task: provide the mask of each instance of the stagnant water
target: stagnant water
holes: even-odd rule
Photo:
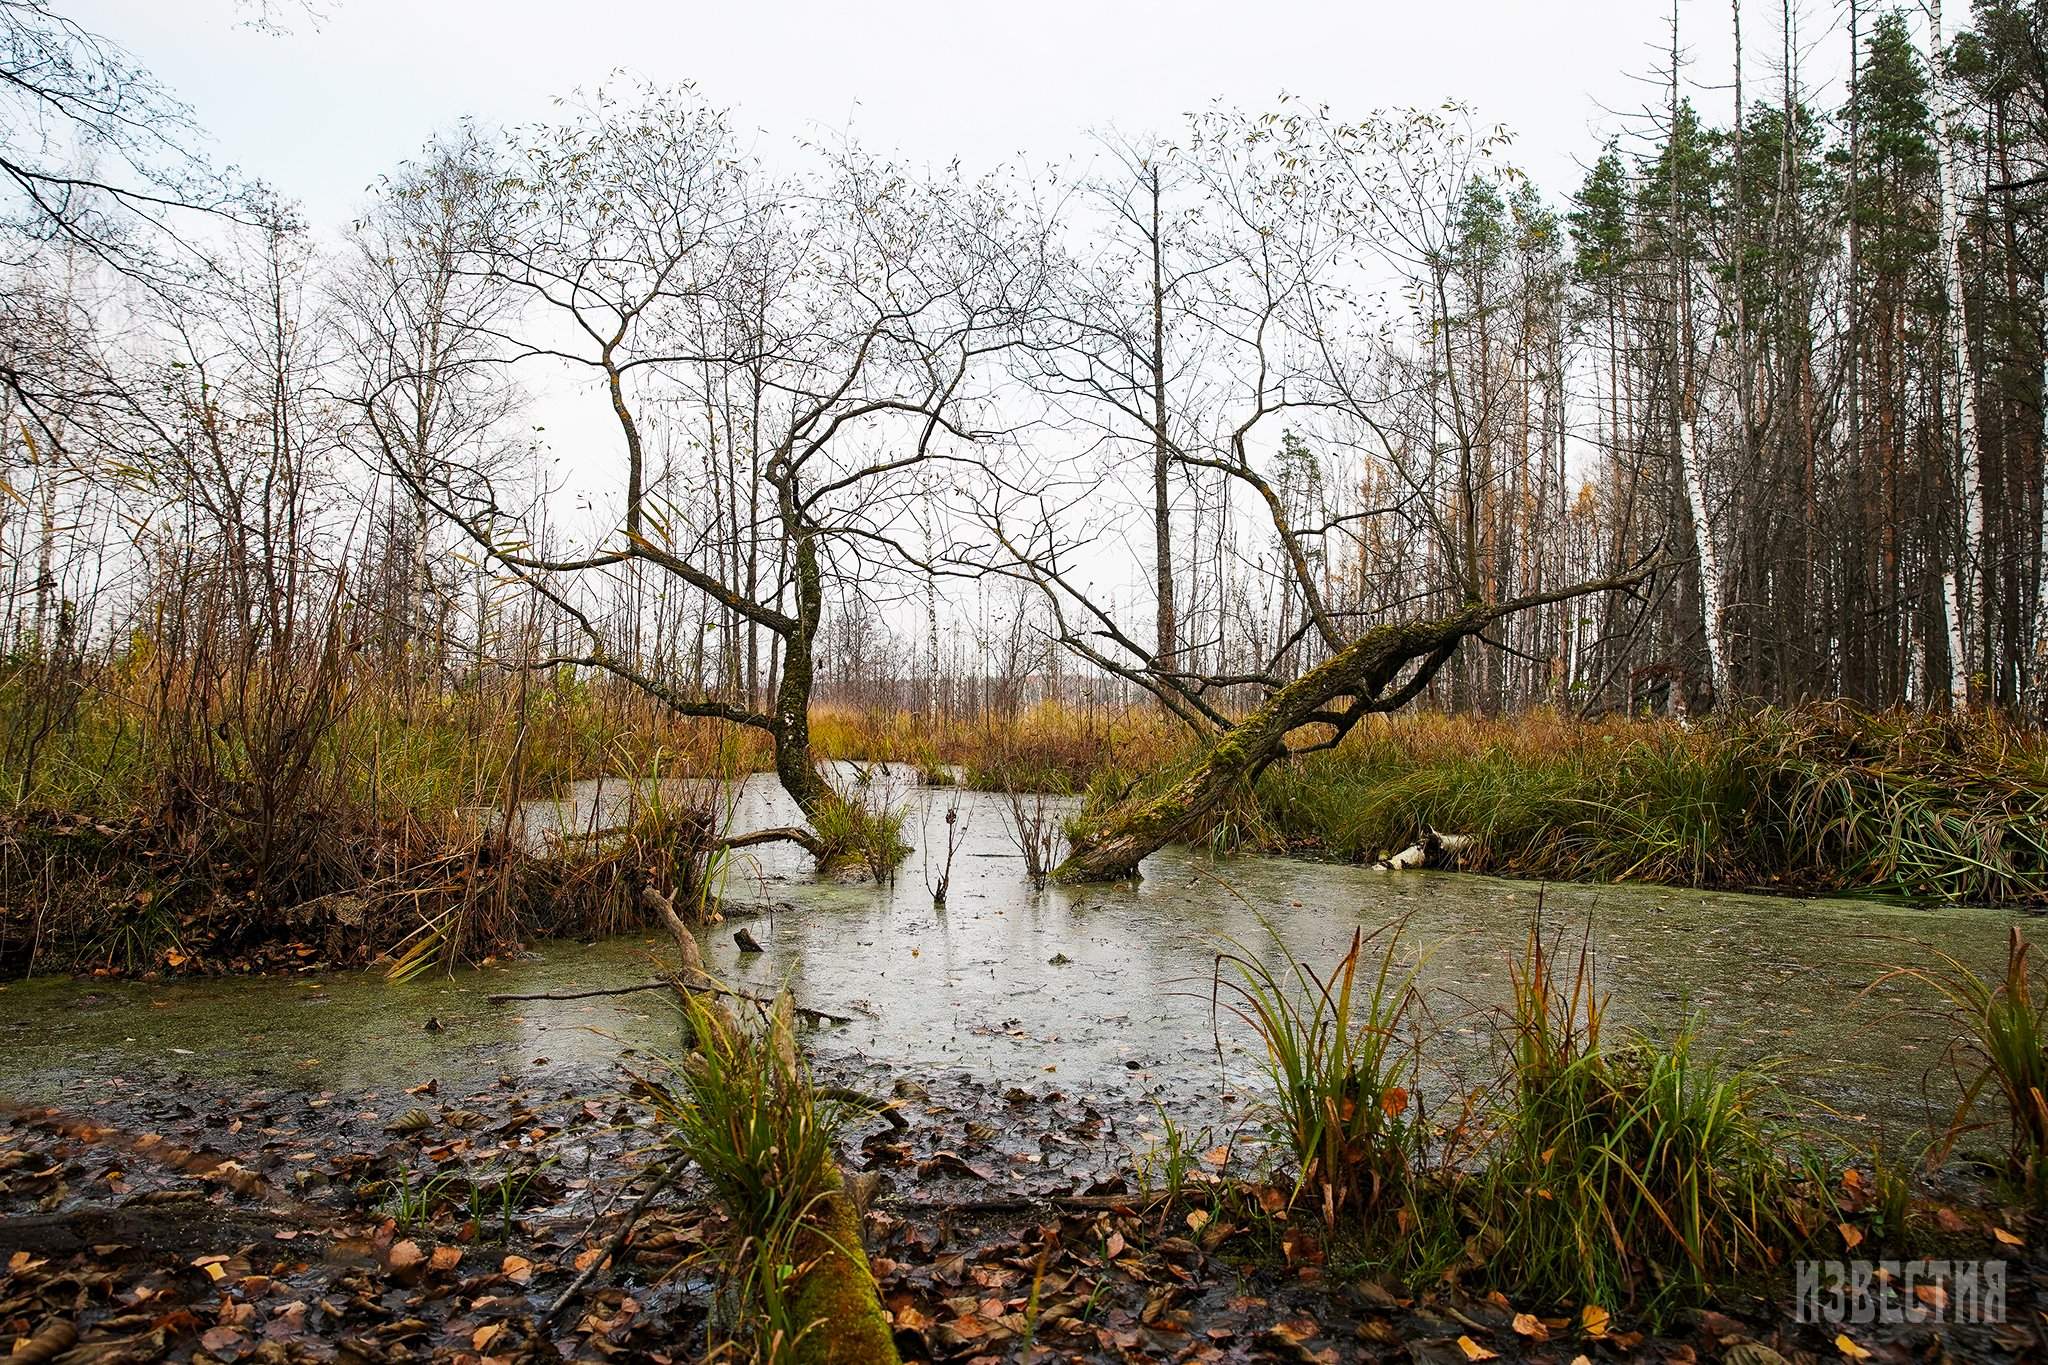
[[[706,965],[733,984],[766,993],[787,982],[803,1003],[852,1019],[808,1034],[814,1052],[829,1069],[1066,1091],[1129,1111],[1157,1106],[1199,1126],[1224,1127],[1243,1117],[1260,1061],[1246,1032],[1211,1012],[1217,946],[1235,941],[1277,969],[1287,954],[1322,968],[1352,939],[1402,921],[1401,959],[1416,968],[1430,1006],[1432,1085],[1444,1094],[1483,1075],[1509,985],[1508,958],[1523,948],[1540,900],[1536,885],[1439,872],[1390,873],[1268,857],[1215,859],[1181,848],[1152,857],[1137,885],[1033,889],[1025,876],[1004,797],[910,786],[905,773],[876,769],[865,789],[876,802],[906,807],[913,852],[888,888],[816,877],[796,849],[771,848],[728,869],[728,896],[773,907],[746,925],[767,951],[741,955],[726,924],[704,931]],[[186,1078],[194,1085],[388,1091],[436,1076],[454,1094],[511,1070],[568,1084],[608,1085],[615,1066],[673,1045],[674,1010],[660,994],[492,1005],[486,995],[595,988],[649,979],[664,946],[656,935],[588,944],[557,943],[451,976],[394,984],[373,973],[116,984],[45,978],[0,987],[0,1094],[31,1102],[86,1083],[113,1087]],[[1787,1086],[1832,1111],[1825,1125],[1851,1139],[1912,1151],[1957,1092],[1943,1057],[1953,1030],[1923,989],[1901,980],[1871,989],[1889,965],[1928,965],[1930,944],[1985,972],[1998,967],[2010,926],[2048,938],[2048,923],[1992,910],[1701,893],[1650,886],[1541,888],[1541,924],[1573,953],[1586,935],[1617,1022],[1663,1030],[1695,1018],[1707,1043],[1740,1060],[1779,1059]],[[528,838],[618,824],[645,789],[618,780],[578,785],[567,801],[532,803],[520,815]],[[765,775],[729,792],[735,829],[790,823],[796,813]],[[947,809],[957,808],[949,898],[935,908],[931,888],[946,865]]]

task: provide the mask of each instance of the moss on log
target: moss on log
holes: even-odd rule
[[[1398,709],[1419,693],[1462,642],[1498,620],[1530,608],[1641,583],[1651,571],[1647,566],[1629,574],[1493,604],[1472,604],[1441,618],[1377,626],[1271,695],[1244,718],[1222,732],[1192,771],[1161,794],[1130,798],[1074,831],[1071,852],[1053,875],[1069,884],[1134,877],[1143,858],[1168,844],[1194,836],[1228,798],[1254,783],[1267,766],[1291,753],[1287,736],[1310,724],[1330,726],[1335,743],[1362,715]],[[1393,681],[1411,662],[1419,667],[1396,688]]]
[[[797,1239],[799,1275],[791,1289],[791,1319],[809,1325],[793,1358],[800,1365],[901,1365],[891,1325],[863,1248],[858,1211],[842,1186],[816,1200]]]

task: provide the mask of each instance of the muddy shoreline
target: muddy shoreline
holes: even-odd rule
[[[423,1068],[413,1086],[358,1089],[264,1086],[164,1066],[68,1075],[47,1091],[49,1105],[11,1107],[0,1127],[0,1323],[24,1335],[60,1318],[82,1335],[75,1360],[690,1360],[704,1357],[716,1304],[708,1253],[718,1221],[689,1177],[652,1206],[611,1270],[549,1326],[541,1319],[568,1283],[601,1251],[659,1151],[659,1135],[637,1094],[634,1066],[508,1067],[480,1088],[447,1083],[467,1067]],[[974,1072],[907,1078],[871,1064],[822,1063],[820,1079],[891,1093],[908,1126],[859,1121],[845,1133],[846,1163],[868,1197],[866,1236],[907,1360],[1469,1361],[1460,1338],[1509,1360],[1772,1358],[1730,1354],[1749,1342],[1794,1360],[1836,1358],[1828,1331],[1783,1321],[1782,1287],[1737,1295],[1655,1337],[1619,1319],[1597,1339],[1576,1331],[1567,1313],[1541,1342],[1514,1328],[1513,1302],[1451,1283],[1415,1295],[1344,1265],[1341,1248],[1318,1246],[1310,1225],[1190,1217],[1214,1204],[1215,1181],[1245,1177],[1236,1130],[1192,1132],[1188,1196],[1165,1203],[1141,1086],[1099,1094],[1069,1093],[1053,1078],[1001,1090]],[[2047,1262],[1997,1241],[1993,1227],[2030,1229],[2004,1211],[1960,1207],[1951,1244],[2010,1257],[2012,1321],[2005,1328],[1859,1328],[1858,1339],[1887,1359],[2025,1360]]]

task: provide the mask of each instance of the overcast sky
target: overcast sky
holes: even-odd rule
[[[266,179],[305,206],[313,223],[332,228],[359,206],[372,179],[415,150],[431,132],[469,114],[499,125],[547,117],[554,98],[600,82],[615,68],[658,81],[695,80],[709,100],[735,109],[738,126],[762,130],[757,145],[767,155],[809,131],[852,127],[866,143],[932,164],[958,156],[976,168],[1022,154],[1038,165],[1087,154],[1089,129],[1173,130],[1182,113],[1215,100],[1265,107],[1282,91],[1327,102],[1341,118],[1384,106],[1464,99],[1517,133],[1517,158],[1552,195],[1570,192],[1618,110],[1637,110],[1656,93],[1637,78],[1662,62],[1670,0],[1178,0],[1047,0],[1002,4],[957,0],[730,0],[313,0],[327,17],[281,38],[239,28],[233,0],[70,0],[59,7],[125,45],[195,108],[222,158]],[[1696,82],[1725,85],[1730,49],[1727,0],[1681,0]],[[1831,0],[1806,0],[1807,81],[1827,82],[1846,56]],[[1775,81],[1778,5],[1751,2],[1745,17],[1750,81],[1756,94]],[[1722,119],[1725,93],[1697,94]],[[1949,0],[1953,26],[1967,5]]]

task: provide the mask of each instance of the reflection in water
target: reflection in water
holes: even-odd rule
[[[1405,919],[1403,953],[1420,966],[1440,1042],[1431,1055],[1439,1086],[1476,1077],[1492,1040],[1487,1011],[1507,999],[1507,955],[1522,948],[1540,897],[1537,886],[1453,874],[1381,872],[1262,857],[1216,861],[1180,848],[1153,857],[1138,885],[1031,889],[999,797],[910,787],[898,770],[875,772],[870,798],[906,808],[913,851],[891,888],[817,878],[794,848],[761,849],[727,871],[727,896],[777,907],[748,926],[768,951],[743,957],[721,927],[704,933],[707,966],[736,984],[766,992],[787,981],[805,1002],[856,1018],[811,1036],[826,1065],[969,1074],[1000,1090],[1015,1083],[1139,1103],[1197,1106],[1205,1122],[1233,1109],[1260,1061],[1226,1017],[1219,1046],[1210,1004],[1215,945],[1231,939],[1272,960],[1280,952],[1261,920],[1313,967],[1333,962],[1354,933]],[[672,1007],[658,994],[492,1006],[486,994],[586,988],[646,979],[662,944],[650,935],[593,945],[543,944],[532,957],[396,987],[373,975],[164,983],[26,982],[0,989],[0,1092],[30,1099],[67,1075],[208,1070],[318,1088],[391,1088],[440,1074],[445,1088],[486,1084],[504,1069],[560,1076],[566,1085],[606,1074],[621,1050],[668,1046],[676,1034]],[[1915,941],[1932,942],[1983,970],[1997,966],[2012,914],[1714,894],[1648,887],[1553,886],[1542,892],[1542,924],[1572,947],[1588,934],[1617,1021],[1657,1028],[1698,1016],[1710,1042],[1741,1058],[1783,1057],[1789,1085],[1836,1108],[1843,1127],[1908,1143],[1955,1091],[1939,1065],[1950,1032],[1902,983],[1866,991],[1885,965],[1920,960]],[[522,811],[530,837],[616,825],[628,817],[637,786],[616,779]],[[771,777],[761,775],[726,793],[737,829],[792,822],[795,814]],[[931,903],[946,845],[944,814],[956,802],[962,829],[946,907]]]

